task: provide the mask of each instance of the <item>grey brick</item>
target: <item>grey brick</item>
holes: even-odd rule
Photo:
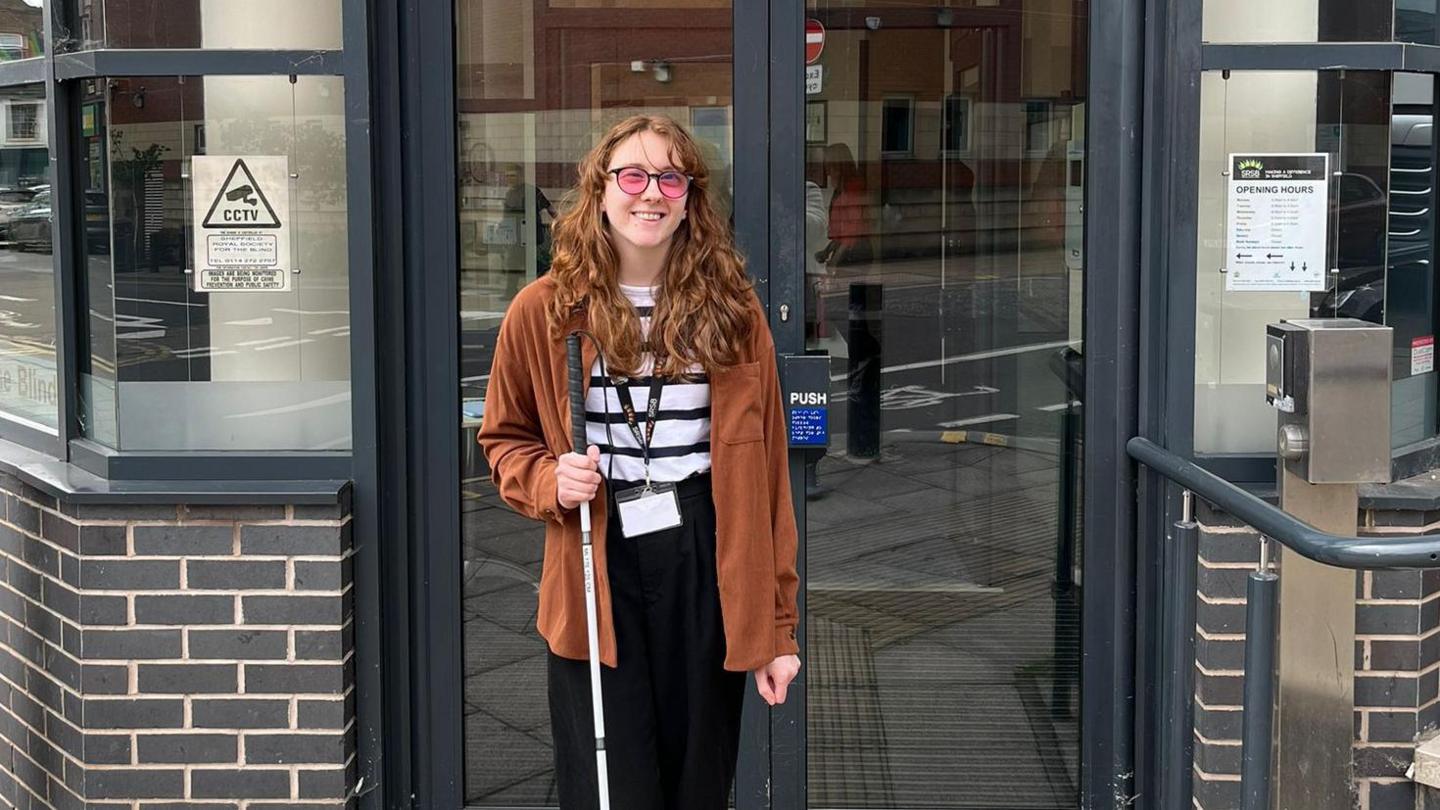
[[[187,587],[191,589],[226,590],[280,589],[286,587],[286,568],[283,560],[192,560],[187,562]]]
[[[183,518],[187,520],[259,521],[280,520],[285,519],[285,505],[185,505],[181,507]]]
[[[115,590],[178,589],[180,584],[180,560],[94,559],[81,559],[81,585],[87,589]]]
[[[238,698],[234,699],[192,699],[192,725],[197,728],[246,728],[287,728],[289,724],[289,701],[284,699],[261,699]]]
[[[87,764],[130,764],[132,757],[131,737],[129,733],[121,734],[106,734],[86,733],[84,737],[84,753],[82,760]]]
[[[1369,670],[1393,670],[1416,671],[1420,668],[1420,657],[1421,645],[1420,641],[1378,640],[1370,640],[1371,656]]]
[[[1416,804],[1415,784],[1411,782],[1383,783],[1372,783],[1368,785],[1369,804],[1360,806],[1368,806],[1370,810],[1415,810]]]
[[[191,595],[169,594],[164,595],[136,595],[135,600],[135,615],[137,624],[172,624],[177,625],[236,624],[235,599],[227,595]]]
[[[92,729],[151,728],[157,729],[178,728],[183,725],[183,701],[179,698],[148,698],[130,699],[108,698],[86,698],[84,702],[84,714],[86,727]]]
[[[1355,692],[1354,699],[1356,707],[1403,708],[1416,708],[1418,704],[1418,677],[1384,675],[1374,676],[1357,672],[1354,685]]]
[[[1246,605],[1240,604],[1212,604],[1197,600],[1196,611],[1196,622],[1198,627],[1210,634],[1226,634],[1243,633],[1245,628]]]
[[[1392,712],[1373,711],[1368,712],[1369,730],[1365,740],[1372,742],[1413,742],[1417,731],[1418,712],[1413,711],[1398,711]]]
[[[1420,599],[1423,595],[1422,577],[1420,571],[1373,571],[1371,575],[1371,599]]]
[[[27,565],[45,574],[59,579],[59,559],[60,551],[55,547],[43,541],[24,536],[22,540],[22,551],[21,558]]]
[[[1244,599],[1246,595],[1250,569],[1217,568],[1204,564],[1197,566],[1197,591],[1213,599],[1226,598]]]
[[[42,583],[43,604],[50,609],[72,621],[78,621],[80,610],[80,597],[79,593],[60,582],[53,579],[47,579]]]
[[[309,630],[295,630],[295,659],[300,660],[319,660],[338,661],[342,659],[345,653],[342,633],[338,630],[313,631]]]
[[[38,535],[40,531],[40,510],[33,504],[24,502],[12,494],[6,494],[5,499],[7,506],[7,514],[9,522],[23,531],[32,535]]]
[[[343,729],[348,721],[347,700],[298,700],[297,726],[303,729]]]
[[[79,553],[79,525],[57,514],[50,512],[42,512],[40,516],[41,520],[40,536],[74,553]]]
[[[234,528],[228,525],[160,525],[156,526],[134,526],[135,553],[144,555],[173,556],[231,555],[234,551]]]
[[[62,629],[62,646],[65,651],[73,656],[80,657],[83,636],[79,627],[67,624]],[[82,600],[82,611],[84,606],[84,600]]]
[[[246,692],[255,694],[268,693],[298,694],[341,693],[345,687],[345,666],[340,664],[245,664],[245,674]]]
[[[1196,697],[1208,706],[1221,706],[1238,705],[1242,704],[1243,686],[1243,677],[1239,675],[1227,675],[1221,676],[1196,673]]]
[[[299,785],[299,798],[304,799],[323,799],[340,800],[346,798],[353,781],[350,769],[346,768],[334,769],[303,769],[298,771]]]
[[[337,591],[344,587],[348,579],[345,570],[347,563],[323,561],[301,561],[294,562],[295,590]]]
[[[317,525],[243,525],[241,529],[241,541],[242,553],[246,555],[339,555],[343,549],[342,531],[340,527]]]
[[[18,623],[24,623],[27,604],[26,600],[18,593],[8,588],[0,588],[0,614],[8,617]]]
[[[80,623],[87,625],[122,626],[129,623],[129,609],[126,596],[82,593],[80,597]]]
[[[236,630],[189,630],[189,654],[192,659],[241,659],[260,660],[283,659],[287,657],[287,633],[283,630],[261,630],[240,629]]]
[[[290,798],[290,775],[288,770],[264,770],[252,768],[219,770],[195,769],[191,775],[191,796],[196,799],[219,798],[261,799],[266,798]]]
[[[1358,744],[1354,750],[1355,779],[1394,777],[1403,777],[1413,760],[1413,749],[1409,747],[1397,747],[1392,745],[1374,746]]]
[[[245,624],[327,624],[340,625],[344,619],[344,598],[338,596],[244,596],[241,602]]]
[[[148,770],[117,769],[113,770],[93,770],[86,775],[86,791],[88,799],[182,798],[184,794],[184,772],[178,769]]]
[[[82,665],[81,682],[81,691],[86,694],[126,694],[128,690],[129,671],[127,666],[122,664],[111,665],[86,663]]]
[[[186,764],[198,764],[235,763],[238,759],[238,736],[231,734],[165,734],[155,735],[143,734],[137,736],[137,753],[139,763]]]
[[[1418,635],[1420,631],[1421,610],[1418,606],[1404,605],[1365,604],[1356,607],[1356,635]]]
[[[82,650],[86,660],[158,659],[180,658],[181,654],[181,629],[87,629],[82,631]]]
[[[1216,640],[1197,636],[1195,640],[1195,661],[1210,670],[1244,670],[1244,642],[1240,640]]]
[[[258,764],[343,764],[348,757],[345,734],[308,734],[287,733],[283,734],[245,734],[246,762]]]
[[[53,745],[42,735],[32,730],[27,733],[24,747],[29,756],[38,764],[48,772],[54,774],[63,774],[63,756],[57,748]]]
[[[32,599],[37,600],[41,599],[43,594],[43,578],[41,574],[26,566],[14,561],[7,561],[7,581],[16,591]]]
[[[99,810],[103,805],[98,804],[87,806],[86,802],[77,795],[66,788],[61,781],[52,776],[50,780],[49,791],[49,801],[55,810]]]
[[[47,712],[46,718],[45,731],[48,738],[53,741],[58,748],[74,758],[79,759],[83,756],[83,734],[80,729],[66,721],[61,717],[53,712]],[[0,759],[0,765],[6,764],[8,760]]]
[[[139,664],[137,678],[139,691],[143,693],[187,694],[204,693],[235,693],[238,689],[238,664]]]

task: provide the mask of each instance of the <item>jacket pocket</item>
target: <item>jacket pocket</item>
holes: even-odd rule
[[[763,418],[761,396],[760,362],[756,361],[727,367],[712,375],[712,431],[715,438],[726,444],[741,444],[761,441],[763,437]]]

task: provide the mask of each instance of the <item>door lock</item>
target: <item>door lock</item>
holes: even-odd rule
[[[788,322],[790,312],[790,308],[788,304],[782,303],[779,308],[780,320],[783,322]]]

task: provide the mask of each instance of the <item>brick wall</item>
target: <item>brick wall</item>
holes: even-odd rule
[[[1355,713],[1355,772],[1359,810],[1412,810],[1417,806],[1414,785],[1404,775],[1412,760],[1415,738],[1440,724],[1440,699],[1436,699],[1440,670],[1440,571],[1358,572],[1356,576]],[[1202,504],[1196,513],[1200,528],[1197,616],[1194,802],[1202,810],[1227,810],[1238,807],[1246,579],[1258,561],[1258,535]],[[1362,510],[1362,534],[1409,535],[1440,532],[1440,513]]]
[[[342,807],[348,804],[355,773],[352,604],[348,501],[332,506],[105,506],[62,503],[8,475],[0,474],[0,738],[0,800],[17,807],[173,809],[178,803],[203,802],[210,808]]]

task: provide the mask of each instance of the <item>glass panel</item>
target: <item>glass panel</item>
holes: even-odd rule
[[[1431,44],[1440,43],[1440,36],[1437,36],[1437,0],[1395,0],[1395,37],[1397,41]]]
[[[575,177],[575,164],[610,123],[636,112],[664,113],[687,125],[708,148],[714,188],[728,189],[733,140],[731,12],[729,0],[698,3],[675,0],[552,0],[548,3],[504,3],[456,0],[457,44],[461,362],[462,549],[464,665],[465,803],[479,808],[553,807],[557,803],[546,692],[545,644],[534,629],[544,528],[513,513],[498,497],[475,439],[480,426],[497,327],[515,293],[549,267],[549,227]]]
[[[1428,4],[1432,16],[1434,0],[1273,0],[1263,3],[1251,3],[1244,0],[1203,0],[1203,39],[1208,42],[1287,42],[1388,41],[1393,38],[1411,41],[1427,42],[1432,40],[1409,38],[1417,26],[1423,28],[1424,23],[1416,19],[1412,9],[1416,4]]]
[[[1074,808],[1078,792],[1078,542],[1082,232],[1087,41],[1084,4],[1027,0],[1007,4],[1004,13],[961,0],[930,8],[907,2],[872,2],[858,15],[851,3],[808,0],[809,14],[825,28],[820,90],[809,95],[805,274],[807,347],[831,356],[830,447],[807,452],[807,571],[808,796],[811,808]]]
[[[87,48],[341,49],[341,0],[133,0],[75,0],[80,37]]]
[[[58,381],[56,369],[56,324],[54,267],[49,238],[52,221],[49,184],[49,163],[45,124],[45,100],[43,86],[0,89],[0,167],[0,414],[52,432],[58,428]]]
[[[81,408],[86,436],[125,450],[345,450],[351,445],[347,227],[343,80],[339,77],[242,77],[120,78],[87,82],[81,102],[81,149],[84,160],[89,358],[81,373]],[[258,212],[265,219],[252,230],[218,228],[218,222],[236,211]],[[258,233],[264,259],[237,258],[236,234]],[[235,281],[258,261],[271,270],[253,270],[253,276],[288,283],[288,289],[247,289],[252,281]],[[210,286],[219,266],[232,271],[223,291]]]
[[[42,0],[11,0],[0,6],[0,62],[42,56],[47,52],[43,34],[44,14]]]
[[[1432,75],[1395,74],[1390,145],[1387,272],[1383,282],[1383,298],[1378,295],[1374,279],[1349,294],[1351,301],[1334,301],[1340,313],[1380,323],[1379,315],[1395,330],[1392,402],[1392,443],[1396,448],[1435,436],[1437,425],[1437,375],[1433,367],[1437,299],[1434,253],[1435,190],[1433,125],[1434,95]]]
[[[1276,416],[1264,396],[1264,332],[1266,324],[1288,318],[1342,316],[1382,321],[1386,268],[1386,222],[1390,190],[1391,94],[1389,74],[1350,70],[1342,75],[1336,72],[1263,72],[1202,75],[1197,270],[1195,401],[1195,451],[1203,453],[1274,453]],[[1227,155],[1238,153],[1288,153],[1329,153],[1332,174],[1327,292],[1228,290],[1225,274]]]

